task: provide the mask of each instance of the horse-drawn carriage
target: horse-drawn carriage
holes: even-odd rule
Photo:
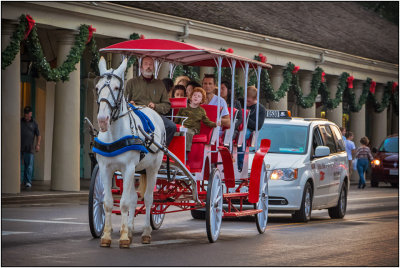
[[[99,52],[118,53],[125,57],[136,56],[140,61],[145,55],[154,58],[156,79],[162,63],[169,63],[170,78],[172,78],[175,67],[179,64],[193,66],[203,66],[218,67],[218,97],[221,89],[221,68],[228,67],[234,75],[236,66],[241,67],[245,75],[243,120],[238,138],[233,139],[235,117],[238,111],[233,108],[229,108],[231,127],[222,131],[218,128],[212,129],[202,123],[199,135],[193,136],[192,151],[185,155],[186,128],[177,124],[177,132],[168,148],[163,145],[163,127],[158,128],[162,123],[151,109],[129,105],[123,96],[123,77],[126,66],[126,57],[117,70],[106,70],[104,58],[99,64],[101,77],[96,87],[97,101],[99,105],[98,121],[107,119],[108,128],[101,124],[99,134],[95,137],[94,148],[99,163],[93,168],[89,197],[89,224],[92,235],[97,238],[103,234],[101,246],[110,246],[111,213],[122,215],[120,247],[130,247],[133,229],[133,218],[139,214],[146,214],[146,226],[142,238],[142,243],[150,243],[151,229],[156,230],[160,228],[166,214],[176,212],[190,210],[194,218],[205,218],[207,235],[210,242],[215,242],[219,236],[222,218],[247,216],[254,215],[258,232],[263,233],[266,229],[268,217],[268,179],[263,160],[269,149],[270,140],[262,140],[259,148],[253,142],[257,140],[258,130],[253,133],[252,143],[246,143],[244,138],[247,128],[248,112],[246,105],[247,79],[250,67],[254,69],[258,79],[258,89],[260,85],[261,68],[272,68],[267,64],[226,52],[174,41],[155,39],[142,39],[122,42],[102,49]],[[221,109],[219,105],[202,105],[210,119],[215,122],[220,118]],[[238,146],[243,146],[244,164],[242,171],[238,170],[236,162]],[[138,191],[139,199],[136,193],[136,185],[147,176],[147,191]],[[171,107],[175,110],[186,106],[186,101],[171,99]],[[247,161],[249,154],[254,154],[252,166],[248,168]],[[232,90],[231,103],[230,107],[234,107],[234,90]],[[236,77],[232,74],[232,86]],[[126,124],[125,132],[119,133]],[[249,151],[251,145],[254,151]]]

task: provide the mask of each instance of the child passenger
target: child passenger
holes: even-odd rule
[[[187,153],[191,151],[192,142],[194,134],[199,134],[200,131],[201,121],[207,126],[215,128],[218,124],[219,127],[221,124],[220,122],[214,123],[207,117],[206,112],[200,105],[200,104],[204,103],[206,96],[206,92],[200,87],[194,88],[189,97],[190,101],[187,108],[181,108],[176,116],[187,117],[187,119],[183,118],[176,118],[175,121],[177,124],[181,124],[184,119],[183,126],[187,128],[186,139],[186,151]]]
[[[172,97],[175,98],[182,98],[186,97],[186,88],[182,85],[175,85],[173,88],[172,93]]]

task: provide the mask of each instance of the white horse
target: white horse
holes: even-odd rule
[[[120,202],[121,216],[122,214],[119,244],[122,247],[129,247],[132,240],[134,225],[134,218],[138,197],[135,187],[134,178],[135,171],[145,170],[147,175],[141,175],[140,180],[139,192],[144,199],[146,210],[146,220],[142,237],[142,243],[149,244],[151,240],[150,210],[153,202],[153,190],[156,183],[158,171],[162,162],[163,152],[159,150],[154,153],[148,152],[142,160],[139,150],[129,150],[115,156],[103,156],[98,153],[96,155],[99,167],[100,177],[103,183],[105,191],[104,203],[105,217],[105,225],[103,234],[101,238],[101,246],[110,247],[112,227],[111,217],[113,205],[113,200],[111,188],[113,175],[115,171],[120,171],[123,176],[123,193]],[[122,77],[128,64],[126,58],[116,70],[106,69],[106,62],[102,56],[99,63],[99,67],[101,78],[96,85],[97,102],[99,106],[97,118],[100,129],[97,139],[104,144],[109,144],[129,135],[138,136],[144,140],[143,135],[137,131],[137,126],[142,124],[140,118],[131,111],[129,111],[127,102],[124,96],[123,83]],[[147,115],[152,122],[155,128],[154,133],[154,140],[161,144],[165,139],[165,128],[162,120],[158,113],[149,108],[144,108],[140,110]]]

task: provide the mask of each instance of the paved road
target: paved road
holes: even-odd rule
[[[10,205],[2,207],[2,266],[187,266],[399,266],[398,205],[398,189],[386,187],[359,190],[352,186],[349,193],[348,213],[343,220],[331,220],[326,210],[313,211],[312,220],[307,224],[293,223],[289,215],[279,214],[270,214],[268,227],[265,234],[259,236],[254,220],[250,218],[238,220],[224,220],[219,240],[211,245],[207,239],[204,220],[193,220],[188,212],[167,215],[161,229],[153,232],[152,245],[140,245],[140,233],[144,216],[137,217],[134,241],[130,249],[118,249],[118,232],[120,216],[113,216],[113,243],[111,248],[99,248],[99,239],[92,239],[88,228],[87,201],[76,199],[67,200],[61,199],[55,204]]]

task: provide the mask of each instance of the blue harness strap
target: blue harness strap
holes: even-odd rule
[[[136,150],[144,153],[148,153],[147,148],[143,145],[143,141],[137,136],[129,135],[111,143],[106,143],[101,141],[96,137],[94,140],[94,145],[92,149],[93,152],[101,155],[107,157],[111,157],[116,156],[130,150]]]
[[[142,123],[143,127],[143,128],[147,133],[154,132],[155,128],[152,122],[148,116],[139,109],[131,104],[132,103],[128,103],[131,108],[134,112],[140,119]]]

